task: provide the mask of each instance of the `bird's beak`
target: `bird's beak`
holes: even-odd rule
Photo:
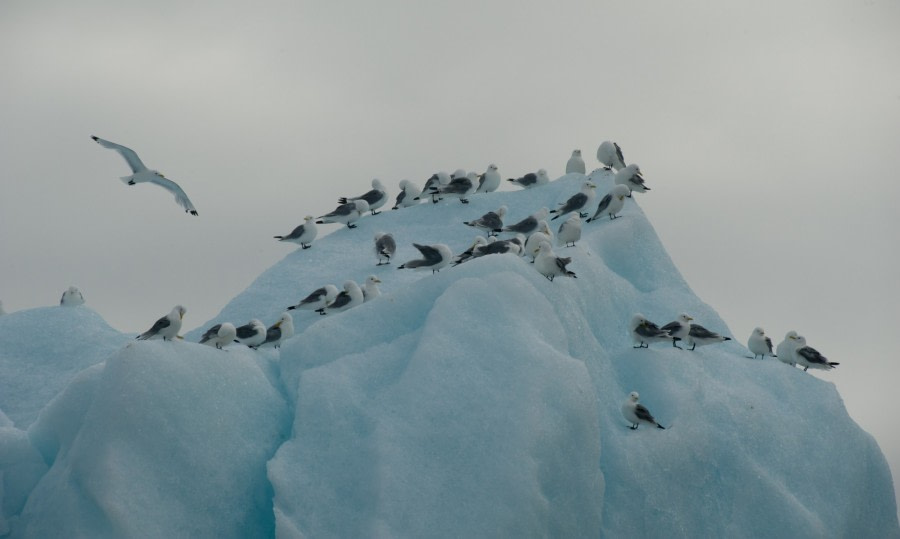
[[[280,327],[280,326],[282,323],[282,321],[280,320],[278,321],[273,325],[276,327]]]
[[[380,279],[376,278],[375,281],[377,283],[382,283],[382,281]]]

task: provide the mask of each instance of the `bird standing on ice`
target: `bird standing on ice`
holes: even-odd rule
[[[485,172],[479,175],[478,176],[478,186],[476,189],[476,193],[486,193],[495,191],[499,188],[502,179],[498,171],[498,166],[495,164],[490,164]]]
[[[91,135],[91,138],[103,147],[117,151],[126,161],[134,174],[130,176],[124,176],[119,179],[129,185],[146,182],[154,183],[167,190],[174,195],[177,203],[184,208],[185,212],[197,216],[198,212],[180,186],[157,171],[147,169],[135,152],[129,148]]]
[[[421,191],[412,181],[405,179],[399,182],[400,192],[396,198],[395,204],[392,209],[394,210],[419,204],[420,200]]]
[[[453,257],[452,253],[448,246],[444,244],[424,245],[413,243],[414,247],[419,250],[423,257],[422,259],[413,259],[398,267],[398,269],[409,269],[424,270],[431,269],[432,273],[436,273],[449,264]]]
[[[578,173],[585,174],[586,170],[585,163],[581,155],[581,149],[573,150],[572,155],[567,162],[565,170],[566,174],[574,173]]]
[[[233,324],[226,322],[225,323],[217,324],[213,326],[204,333],[201,338],[200,343],[210,346],[214,346],[218,349],[221,349],[225,346],[233,342],[236,337],[236,329]]]
[[[265,325],[259,319],[252,319],[245,325],[236,328],[236,341],[249,347],[255,349],[265,341],[267,332]]]
[[[593,200],[595,192],[596,186],[592,181],[585,181],[582,186],[580,192],[573,195],[564,203],[560,205],[559,209],[551,210],[550,213],[557,214],[550,220],[554,220],[568,213],[575,212],[579,213],[579,217],[587,217],[586,213],[582,214],[581,210]]]
[[[542,241],[537,250],[537,254],[534,259],[535,269],[552,282],[556,276],[562,276],[576,278],[576,274],[566,268],[571,261],[570,257],[558,257],[552,250],[551,244],[546,241]]]
[[[586,221],[590,222],[596,220],[602,216],[608,215],[610,220],[616,219],[618,216],[617,214],[623,209],[625,198],[629,196],[631,191],[626,185],[616,185],[602,198],[593,216]]]
[[[382,183],[379,179],[373,179],[371,183],[372,189],[357,197],[342,197],[338,200],[340,204],[346,204],[358,200],[363,200],[368,204],[368,209],[372,215],[379,214],[376,210],[385,204],[388,199],[387,193]]]
[[[508,232],[519,233],[525,235],[526,237],[537,230],[540,221],[546,218],[549,212],[546,207],[543,207],[533,214],[512,225],[506,226],[501,231]]]
[[[540,169],[535,173],[529,173],[519,178],[514,179],[510,178],[508,181],[527,189],[546,184],[549,182],[549,178],[545,169]]]
[[[776,357],[782,362],[791,366],[795,366],[793,352],[799,345],[799,336],[797,332],[793,330],[787,332],[782,342],[777,345],[776,352]]]
[[[284,312],[277,322],[276,322],[266,330],[266,336],[264,342],[258,347],[269,347],[280,348],[282,343],[294,335],[294,331],[293,320],[289,312]]]
[[[503,205],[496,210],[488,212],[481,217],[471,221],[465,221],[464,224],[473,227],[482,229],[488,231],[488,236],[493,236],[502,231],[503,225],[503,220],[507,211],[507,206]]]
[[[621,149],[617,143],[610,141],[605,141],[598,147],[597,154],[597,159],[604,165],[606,170],[610,170],[614,167],[617,171],[625,168],[624,159]]]
[[[751,334],[748,340],[748,348],[754,355],[754,359],[758,356],[762,359],[764,359],[766,355],[773,356],[773,345],[771,339],[767,336],[761,327],[756,327]]]
[[[74,286],[70,286],[62,295],[60,301],[60,306],[76,306],[84,304],[85,301],[83,295],[79,289]]]
[[[359,219],[369,208],[368,203],[364,200],[359,199],[341,205],[331,212],[320,217],[316,222],[317,224],[332,223],[341,223],[352,229],[357,226],[353,223]]]
[[[687,339],[693,318],[682,312],[676,320],[664,325],[661,329],[666,331],[669,333],[672,340],[673,346],[680,349],[681,347],[677,345],[677,341]]]
[[[370,301],[380,296],[381,292],[378,285],[383,282],[374,275],[369,275],[366,280],[362,289],[364,302]]]
[[[396,243],[393,237],[390,233],[384,233],[378,232],[374,238],[374,249],[378,261],[376,265],[380,265],[389,264],[396,251]]]
[[[334,300],[324,307],[317,310],[321,315],[325,315],[345,311],[363,303],[365,299],[362,291],[356,282],[352,280],[349,280],[344,283],[344,290],[339,293],[335,296]]]
[[[170,340],[176,337],[181,328],[183,317],[187,310],[181,305],[176,305],[169,314],[157,320],[150,329],[138,336],[137,339],[142,340],[157,339]]]
[[[328,304],[332,302],[339,292],[336,286],[328,284],[315,290],[295,305],[288,307],[288,310],[300,309],[301,310],[312,310],[316,311],[324,307]]]
[[[688,350],[695,350],[696,346],[703,346],[716,343],[732,340],[730,337],[723,336],[719,334],[709,330],[702,326],[697,324],[691,324],[686,342],[686,344],[690,344],[691,348]]]
[[[646,186],[639,167],[638,165],[632,164],[620,170],[615,175],[614,180],[617,185],[624,185],[628,187],[631,192],[635,192],[643,193],[650,190],[650,188]]]
[[[659,429],[666,429],[658,423],[648,409],[639,403],[639,394],[636,392],[631,392],[628,398],[622,406],[622,414],[631,424],[630,429],[635,430],[638,428],[639,424],[644,423],[655,426]]]
[[[795,363],[804,367],[804,372],[811,368],[825,370],[830,370],[841,363],[835,362],[831,362],[819,352],[815,349],[806,345],[806,341],[805,337],[800,336],[796,338],[798,345],[793,351],[793,355]]]
[[[573,214],[559,226],[557,234],[557,243],[566,247],[573,247],[578,240],[580,240],[582,231],[582,221],[578,214]]]
[[[649,344],[655,342],[659,342],[672,340],[672,337],[668,331],[659,327],[639,313],[633,316],[631,324],[632,338],[635,344],[634,348],[649,348]]]
[[[285,236],[273,236],[280,241],[292,242],[298,244],[304,249],[310,248],[313,241],[317,235],[317,228],[314,221],[314,217],[309,215],[304,218],[304,224],[299,225],[289,234]]]

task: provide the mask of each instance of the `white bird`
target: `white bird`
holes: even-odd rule
[[[686,342],[686,344],[690,344],[691,346],[690,350],[695,350],[696,346],[703,346],[716,343],[732,340],[730,337],[723,336],[719,334],[709,330],[702,326],[697,324],[691,324]]]
[[[328,284],[317,289],[301,300],[298,304],[288,307],[288,310],[300,309],[301,310],[318,310],[326,306],[327,304],[332,302],[339,292],[336,286]]]
[[[507,232],[520,233],[527,236],[536,231],[540,220],[546,219],[549,211],[546,207],[542,207],[540,210],[520,221],[512,225],[506,226],[501,231]]]
[[[486,193],[496,191],[500,186],[502,179],[498,171],[498,166],[495,164],[490,164],[485,172],[478,176],[478,185],[476,189],[476,193]]]
[[[433,203],[437,203],[439,199],[438,192],[442,186],[449,184],[452,177],[445,172],[437,172],[427,179],[420,194],[414,199],[418,201],[422,197],[430,194]]]
[[[766,336],[764,330],[760,327],[756,327],[751,334],[748,340],[748,348],[754,355],[754,360],[758,355],[762,360],[767,355],[774,357],[773,350],[773,344],[770,338]]]
[[[339,223],[344,224],[349,228],[356,228],[354,222],[361,218],[369,209],[368,203],[364,200],[359,199],[341,205],[331,212],[318,218],[317,224],[330,223]]]
[[[631,323],[632,340],[635,344],[634,348],[649,348],[649,344],[655,342],[666,342],[672,340],[672,337],[668,331],[659,327],[654,323],[650,321],[641,314],[638,313],[633,316]]]
[[[523,238],[519,235],[515,238],[504,240],[498,240],[492,236],[486,243],[475,247],[472,254],[473,258],[496,254],[503,254],[510,253],[516,255],[520,255],[523,249]]]
[[[117,151],[123,157],[130,167],[133,173],[131,176],[124,176],[119,179],[129,185],[134,185],[138,183],[149,182],[158,185],[173,194],[177,203],[188,213],[197,216],[198,212],[185,193],[179,185],[168,179],[158,171],[147,169],[135,152],[129,148],[91,135],[91,138],[103,147]]]
[[[335,296],[334,300],[323,308],[317,310],[321,315],[325,315],[335,313],[342,312],[362,304],[365,300],[362,290],[355,281],[349,280],[344,283],[344,289]]]
[[[510,178],[508,181],[527,189],[546,184],[549,182],[549,178],[545,169],[540,169],[535,173],[528,173],[521,177],[514,179]]]
[[[552,282],[556,276],[562,276],[576,278],[575,273],[567,269],[567,265],[571,262],[571,258],[567,257],[558,257],[552,250],[551,243],[544,241],[539,245],[534,262],[536,270]]]
[[[220,349],[234,341],[236,337],[236,329],[233,324],[226,322],[225,323],[217,324],[213,326],[204,333],[201,338],[200,343]]]
[[[276,322],[266,330],[266,336],[264,342],[258,347],[269,347],[280,348],[282,343],[294,335],[293,319],[290,313],[284,312],[277,322]]]
[[[503,220],[507,211],[507,205],[503,205],[494,211],[488,212],[481,217],[471,221],[465,221],[464,224],[473,227],[482,229],[487,231],[489,236],[495,235],[502,231],[503,225]]]
[[[635,164],[631,164],[620,170],[615,174],[614,181],[616,185],[625,185],[629,188],[631,192],[636,192],[643,193],[651,189],[645,185],[639,166]]]
[[[557,233],[557,241],[558,245],[563,245],[567,247],[571,247],[575,245],[576,242],[580,240],[582,231],[582,221],[577,213],[570,215],[570,217],[559,226]]]
[[[636,392],[631,392],[628,398],[622,406],[621,410],[623,415],[631,424],[630,429],[635,430],[638,428],[639,424],[644,423],[655,426],[660,429],[664,429],[664,427],[658,423],[648,409],[639,403],[639,394]]]
[[[540,243],[546,241],[552,245],[554,236],[546,220],[541,220],[539,223],[538,230],[528,236],[524,244],[525,253],[531,256],[533,263],[537,254]]]
[[[577,149],[572,151],[572,155],[567,162],[565,170],[566,174],[577,173],[586,174],[586,168],[585,163],[581,155],[581,149]]]
[[[424,270],[431,269],[433,274],[449,264],[453,258],[452,253],[447,245],[443,244],[424,245],[413,243],[414,247],[419,250],[423,257],[422,259],[413,259],[398,267],[398,269],[411,269]]]
[[[471,246],[466,250],[462,253],[456,256],[453,261],[453,266],[460,264],[469,260],[475,257],[475,250],[480,247],[488,244],[487,240],[482,236],[476,236]]]
[[[580,217],[587,217],[586,213],[582,214],[581,211],[594,197],[596,186],[592,181],[585,181],[582,186],[580,192],[573,195],[557,209],[549,211],[556,214],[551,220],[554,220],[570,212],[578,212]]]
[[[346,204],[354,201],[361,200],[366,201],[368,208],[372,215],[379,214],[376,210],[384,205],[387,201],[389,197],[382,183],[379,179],[373,179],[371,183],[372,189],[357,197],[340,197],[337,201],[341,204]]]
[[[380,290],[377,285],[383,282],[374,275],[369,275],[366,280],[362,290],[363,294],[364,302],[370,301],[381,295]]]
[[[374,250],[378,261],[376,265],[380,265],[389,264],[396,251],[396,243],[393,237],[390,233],[386,233],[378,232],[374,238]]]
[[[84,304],[85,301],[82,293],[76,286],[70,286],[62,295],[60,301],[60,306],[76,306]]]
[[[677,345],[677,341],[687,339],[690,331],[691,321],[694,319],[687,314],[683,313],[678,316],[676,320],[664,325],[661,329],[669,332],[674,347],[681,348],[681,347]]]
[[[236,328],[236,341],[251,348],[256,348],[265,341],[267,332],[265,325],[259,319],[252,319],[246,324]]]
[[[137,339],[141,340],[156,339],[170,340],[176,337],[181,328],[183,317],[187,310],[182,305],[176,305],[170,313],[157,320],[150,329],[138,336]]]
[[[617,218],[619,212],[623,209],[625,198],[629,196],[631,192],[627,186],[623,185],[616,185],[602,198],[593,216],[586,221],[589,222],[593,221],[607,214],[610,220]]]
[[[461,203],[469,204],[468,197],[470,194],[474,193],[477,187],[477,181],[475,173],[471,173],[458,177],[454,177],[450,182],[445,185],[435,186],[431,187],[431,194],[438,193],[438,200],[447,197],[454,197],[459,199]]]
[[[805,337],[799,336],[797,339],[798,345],[793,351],[793,357],[796,364],[804,367],[804,372],[811,368],[825,370],[830,370],[841,363],[835,362],[831,362],[814,348],[807,346]]]
[[[394,210],[419,204],[420,200],[419,198],[422,192],[414,183],[409,180],[405,179],[399,182],[400,192],[396,198],[395,204],[392,209]]]
[[[285,236],[273,236],[280,241],[296,243],[304,249],[308,249],[317,235],[317,228],[315,224],[313,216],[308,215],[304,219],[304,223],[296,227],[292,232]]]
[[[610,170],[612,168],[619,170],[625,168],[624,159],[621,149],[616,142],[609,141],[605,141],[598,147],[597,154],[597,159],[604,165],[606,170]]]
[[[793,330],[787,332],[782,342],[777,345],[776,350],[776,355],[781,362],[789,365],[794,366],[795,362],[793,352],[799,345],[799,336],[797,332]]]

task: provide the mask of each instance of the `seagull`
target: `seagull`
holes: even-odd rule
[[[475,257],[474,251],[480,247],[488,244],[487,240],[482,236],[476,236],[472,245],[465,251],[454,258],[452,265],[455,266],[471,259]]]
[[[617,185],[626,185],[630,190],[632,192],[636,191],[640,193],[643,193],[650,190],[650,188],[646,186],[639,167],[635,164],[631,164],[620,170],[615,175],[614,180]]]
[[[164,340],[170,340],[176,337],[181,327],[183,317],[186,311],[184,307],[180,305],[176,305],[170,313],[157,320],[151,328],[137,337],[138,340],[147,340],[160,338]]]
[[[226,322],[225,323],[217,324],[213,326],[204,333],[201,338],[200,343],[220,349],[234,341],[236,337],[236,329],[233,324]]]
[[[409,180],[405,179],[399,182],[400,192],[396,198],[395,204],[392,209],[394,210],[419,204],[420,200],[419,197],[422,191],[416,187],[414,183]]]
[[[429,191],[433,194],[437,193],[440,200],[445,196],[455,197],[459,199],[461,203],[469,204],[468,195],[474,193],[477,187],[475,173],[469,173],[469,174],[451,179],[447,185],[432,186]]]
[[[362,289],[364,301],[365,302],[371,301],[381,295],[380,290],[377,285],[383,282],[374,275],[370,275],[366,280],[363,288]]]
[[[349,228],[356,228],[355,222],[369,209],[368,203],[364,200],[358,199],[338,206],[334,211],[320,217],[316,222],[317,224],[330,223],[340,223],[344,224]]]
[[[782,362],[793,367],[795,363],[793,357],[793,352],[795,348],[799,347],[799,336],[797,332],[792,330],[787,332],[782,342],[777,345],[776,352],[776,357]]]
[[[577,150],[573,150],[572,155],[567,162],[565,170],[566,174],[575,173],[586,174],[586,168],[584,160],[582,158],[580,149],[575,149]]]
[[[538,211],[515,224],[504,227],[501,231],[508,232],[521,233],[527,237],[529,235],[538,229],[539,221],[545,219],[548,214],[548,209],[544,207]]]
[[[393,236],[389,233],[378,232],[374,238],[374,249],[378,261],[376,265],[381,265],[390,264],[390,260],[396,252],[396,244]]]
[[[617,143],[610,141],[604,141],[599,147],[597,151],[597,160],[604,164],[606,170],[610,170],[614,167],[617,171],[625,168],[624,159],[621,149]]]
[[[524,249],[526,254],[530,254],[533,262],[541,242],[546,241],[552,245],[554,236],[546,220],[541,220],[539,223],[538,230],[529,235],[524,244]]]
[[[269,347],[280,348],[281,343],[293,336],[294,332],[293,320],[290,313],[284,311],[278,321],[267,329],[265,340],[258,347]]]
[[[547,241],[543,241],[538,248],[534,263],[536,270],[552,282],[556,276],[563,276],[576,278],[575,273],[567,269],[567,265],[571,262],[571,258],[565,257],[558,257],[552,250],[551,244]]]
[[[103,147],[117,151],[126,161],[134,174],[130,175],[119,178],[128,185],[133,185],[137,183],[148,182],[156,184],[172,193],[175,197],[176,202],[188,213],[197,216],[198,212],[180,186],[155,170],[147,169],[135,152],[131,149],[95,136],[90,137]]]
[[[539,169],[537,173],[530,173],[526,174],[522,177],[515,179],[510,178],[508,181],[527,189],[546,184],[549,182],[549,178],[545,169]]]
[[[304,249],[310,248],[313,241],[317,235],[317,228],[315,224],[313,216],[308,215],[304,219],[304,223],[298,226],[289,234],[285,236],[274,236],[274,238],[284,242],[292,242],[298,244]]]
[[[511,253],[517,255],[521,253],[523,247],[521,238],[515,238],[507,240],[496,240],[491,237],[489,241],[483,245],[476,246],[473,251],[472,256],[474,258],[495,254],[502,254]]]
[[[668,331],[672,339],[673,347],[681,349],[681,347],[677,345],[677,341],[686,339],[690,331],[690,322],[694,319],[687,314],[681,313],[676,320],[664,325],[661,329]]]
[[[610,220],[616,219],[624,206],[624,199],[630,195],[631,191],[626,185],[616,185],[602,198],[593,216],[586,221],[589,222],[593,221],[604,215],[608,215]]]
[[[507,205],[502,205],[497,210],[488,212],[481,217],[471,221],[465,221],[464,224],[473,227],[483,229],[488,231],[488,236],[493,236],[502,231],[503,225],[503,219],[506,215],[507,209]]]
[[[338,294],[338,289],[333,285],[329,284],[315,290],[303,299],[297,304],[286,308],[289,310],[301,309],[302,310],[317,310],[324,307],[329,303],[333,301]]]
[[[767,336],[761,327],[756,327],[751,334],[748,340],[748,348],[754,355],[754,360],[758,355],[762,360],[767,355],[774,357],[773,350],[773,345],[771,339]]]
[[[689,329],[688,336],[686,343],[691,345],[690,350],[694,351],[697,345],[702,346],[732,340],[730,337],[723,336],[717,333],[711,331],[700,325],[695,324],[691,324]]]
[[[805,337],[797,336],[798,347],[793,350],[794,362],[804,367],[805,372],[811,367],[815,369],[828,370],[832,369],[841,363],[835,362],[830,362],[819,352],[815,349],[806,345],[806,341]]]
[[[578,214],[572,214],[569,218],[560,225],[557,232],[557,243],[564,245],[567,247],[573,247],[577,241],[581,239],[582,225],[582,221]]]
[[[490,164],[485,172],[478,176],[478,185],[476,189],[476,193],[486,193],[495,191],[499,188],[502,179],[498,171],[498,168],[496,164]]]
[[[60,300],[60,306],[76,306],[84,304],[85,301],[83,295],[79,289],[75,286],[71,286],[65,291],[64,291]]]
[[[654,323],[645,318],[643,315],[638,313],[633,316],[631,323],[632,338],[635,344],[634,348],[649,348],[649,344],[653,342],[668,341],[672,339],[672,337],[667,330],[660,328]]]
[[[371,183],[372,189],[357,197],[342,197],[337,201],[341,204],[346,204],[354,201],[361,200],[365,201],[368,205],[368,209],[372,215],[379,214],[376,210],[384,205],[388,199],[387,193],[382,183],[379,179],[373,179]]]
[[[429,177],[426,181],[421,192],[421,194],[414,198],[419,201],[422,195],[430,194],[432,198],[432,203],[437,203],[439,199],[438,194],[439,188],[450,183],[451,177],[445,172],[438,172]]]
[[[580,213],[580,210],[586,206],[594,197],[596,185],[590,181],[585,181],[582,186],[581,191],[572,196],[557,209],[549,211],[556,214],[551,220],[555,220],[561,216],[571,212],[578,212],[580,217],[585,217],[588,215]]]
[[[265,325],[259,319],[252,319],[245,325],[236,328],[236,337],[235,341],[245,345],[251,348],[255,349],[266,340],[267,332]]]
[[[622,414],[631,424],[630,429],[636,430],[640,423],[646,423],[657,427],[664,430],[665,428],[656,421],[648,409],[639,403],[639,394],[636,392],[631,392],[628,398],[622,406]]]
[[[344,290],[339,293],[335,296],[334,300],[324,307],[317,310],[321,315],[342,312],[359,305],[363,303],[365,299],[362,291],[355,281],[349,280],[344,283]]]
[[[424,245],[413,243],[414,247],[419,250],[423,257],[422,259],[413,259],[398,267],[398,269],[416,269],[420,270],[431,269],[432,273],[436,273],[449,264],[453,257],[452,253],[447,245],[443,244],[428,245]]]

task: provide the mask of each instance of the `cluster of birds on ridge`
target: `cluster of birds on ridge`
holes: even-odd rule
[[[530,256],[536,270],[552,282],[558,276],[577,278],[568,267],[572,258],[557,256],[552,247],[554,237],[558,244],[571,247],[581,238],[582,218],[588,223],[603,218],[616,219],[633,192],[645,193],[650,190],[636,164],[625,165],[622,149],[615,142],[605,141],[597,149],[597,158],[607,171],[614,172],[614,186],[600,201],[590,218],[587,212],[595,196],[596,184],[586,178],[580,191],[552,210],[543,207],[517,223],[506,226],[504,219],[508,210],[506,205],[463,224],[487,233],[477,237],[469,249],[455,256],[446,244],[413,244],[423,257],[404,262],[398,269],[431,270],[433,274],[450,265],[454,266],[482,256],[509,253],[520,256]],[[295,334],[291,310],[309,310],[324,315],[342,312],[379,296],[380,279],[370,274],[362,288],[353,280],[345,281],[343,291],[330,284],[320,287],[286,310],[274,324],[268,328],[257,318],[240,327],[225,321],[205,331],[199,342],[220,349],[236,342],[251,348],[276,347]],[[402,180],[392,210],[398,210],[429,200],[435,204],[444,199],[457,199],[463,204],[469,204],[468,196],[496,191],[502,182],[497,166],[491,163],[482,174],[458,170],[451,175],[441,171],[428,178],[421,190],[410,180]],[[339,223],[351,229],[366,214],[377,215],[390,199],[381,180],[373,179],[370,190],[357,197],[340,197],[338,208],[317,218],[306,216],[303,223],[286,235],[273,237],[279,241],[295,243],[302,249],[310,249],[318,234],[316,224]],[[660,327],[638,313],[633,316],[630,327],[634,348],[648,348],[651,343],[670,342],[677,349],[682,341],[694,351],[696,347],[732,340],[697,324],[683,312],[676,320]],[[828,360],[795,331],[789,331],[773,353],[772,340],[757,326],[746,343],[754,358],[770,356],[792,366],[828,370],[839,364]],[[131,168],[133,175],[120,177],[128,185],[150,182],[170,191],[186,213],[197,216],[198,212],[181,187],[155,170],[147,169],[134,151],[124,146],[92,136],[97,143],[120,154]],[[186,308],[177,304],[171,312],[159,319],[136,339],[178,339]],[[665,429],[639,401],[639,394],[633,391],[622,406],[622,413],[634,430],[643,423]],[[391,233],[380,232],[374,236],[374,250],[378,265],[390,264],[398,246]],[[545,168],[507,181],[525,189],[534,189],[550,182]],[[79,288],[72,286],[63,293],[60,306],[76,306],[85,303]],[[574,150],[566,165],[566,173],[587,174],[580,150]],[[551,215],[550,221],[569,215],[554,235],[547,219]],[[500,233],[514,234],[510,239],[498,240]],[[6,314],[0,301],[0,315]]]

